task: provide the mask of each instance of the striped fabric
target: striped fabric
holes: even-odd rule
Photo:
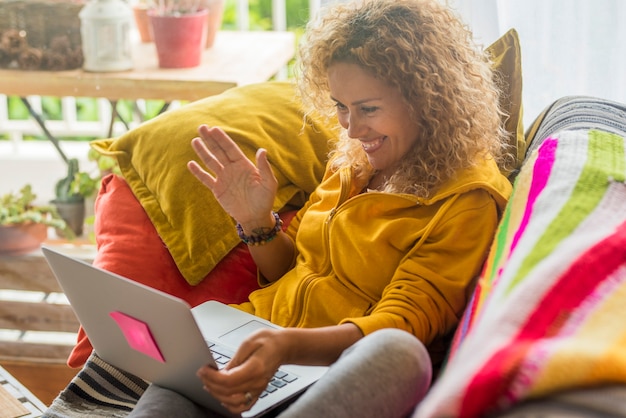
[[[135,376],[114,367],[92,353],[82,370],[75,376],[69,384],[55,399],[43,416],[47,418],[72,418],[101,417],[118,418],[125,417],[132,409],[147,387],[147,383]]]
[[[570,130],[558,132],[544,141],[529,157],[515,181],[515,186],[488,259],[473,296],[455,336],[445,371],[415,413],[413,418],[450,417],[477,417],[503,410],[524,400],[546,396],[565,390],[626,381],[626,155],[624,138],[617,134],[596,130]]]

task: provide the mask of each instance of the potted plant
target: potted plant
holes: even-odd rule
[[[68,168],[66,176],[58,181],[55,186],[55,199],[50,202],[55,205],[60,215],[69,225],[76,235],[80,236],[83,232],[83,225],[87,222],[93,221],[93,199],[99,190],[102,177],[107,174],[112,172],[117,174],[121,174],[116,160],[112,157],[106,156],[99,153],[94,149],[90,147],[87,157],[89,161],[96,162],[96,167],[94,172],[80,171],[78,159],[68,159],[67,166]]]
[[[76,236],[82,235],[85,216],[85,196],[78,191],[74,190],[72,186],[76,175],[79,173],[79,163],[77,159],[73,158],[67,161],[67,175],[56,182],[55,189],[55,197],[51,202],[56,208],[59,214],[65,221]]]
[[[31,252],[38,248],[47,237],[47,231],[50,226],[64,232],[69,238],[73,238],[73,232],[58,213],[54,205],[38,205],[34,204],[36,196],[32,191],[31,185],[27,184],[16,193],[10,193],[0,197],[0,253],[15,255]]]
[[[201,9],[206,8],[208,12],[207,22],[208,24],[205,48],[211,48],[214,44],[217,33],[221,28],[223,20],[225,4],[225,0],[194,0],[184,1],[178,0],[138,0],[133,6],[137,28],[142,42],[153,42],[152,28],[148,16],[148,10],[155,10],[160,15],[173,14],[184,14],[193,9]]]
[[[159,67],[164,68],[188,68],[200,65],[207,41],[209,18],[209,12],[203,0],[158,0],[147,12],[152,30],[152,36],[157,52]]]

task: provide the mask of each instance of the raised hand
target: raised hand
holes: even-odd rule
[[[272,208],[277,189],[277,181],[268,162],[266,150],[261,148],[256,153],[256,167],[245,155],[234,141],[220,128],[201,125],[198,130],[200,136],[193,139],[191,145],[207,170],[195,161],[189,161],[188,166],[189,170],[207,187],[211,190],[222,207],[235,219],[241,223],[253,223],[259,219],[266,220]]]

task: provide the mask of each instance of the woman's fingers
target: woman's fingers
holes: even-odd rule
[[[203,138],[197,137],[191,140],[192,147],[202,162],[207,168],[215,173],[219,172],[224,169],[224,165],[220,161],[218,157],[210,150]],[[224,159],[224,156],[221,157]]]
[[[220,128],[216,127],[209,127],[206,125],[201,125],[198,129],[201,139],[208,150],[216,159],[224,164],[236,162],[247,158],[236,143]]]
[[[263,368],[262,368],[248,364],[228,370],[218,370],[203,368],[198,371],[198,375],[201,379],[209,391],[215,395],[225,399],[249,391],[254,394],[260,394],[266,387],[273,373],[267,374]]]
[[[239,370],[233,369],[229,371],[218,371],[207,366],[198,371],[198,375],[201,379],[206,390],[210,393],[232,412],[238,413],[249,409],[257,400],[268,384],[269,380],[259,376],[253,377],[248,370]]]
[[[259,395],[256,395],[249,391],[245,392],[239,393],[233,395],[228,398],[221,401],[222,405],[228,409],[233,413],[240,413],[250,409],[259,399]]]
[[[204,166],[204,167],[194,161],[190,161],[187,166],[190,171],[203,183],[208,187],[212,189],[217,185],[218,178],[230,169],[236,170],[242,174],[241,168],[236,168],[236,165],[242,164],[246,165],[251,163],[239,148],[225,132],[218,128],[210,128],[205,125],[201,125],[198,129],[200,136],[192,139],[191,143],[192,147]]]
[[[190,161],[186,164],[191,173],[207,187],[212,190],[216,182],[216,178],[206,171],[195,161]]]

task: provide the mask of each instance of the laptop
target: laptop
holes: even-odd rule
[[[99,268],[44,245],[42,250],[45,257],[98,355],[111,364],[146,380],[184,395],[199,404],[227,417],[255,417],[264,414],[304,391],[327,371],[327,367],[287,365],[281,367],[259,399],[252,408],[241,415],[233,415],[205,390],[195,372],[204,365],[222,368],[244,338],[252,332],[263,327],[280,328],[270,322],[216,301],[210,301],[191,308],[184,300]]]

